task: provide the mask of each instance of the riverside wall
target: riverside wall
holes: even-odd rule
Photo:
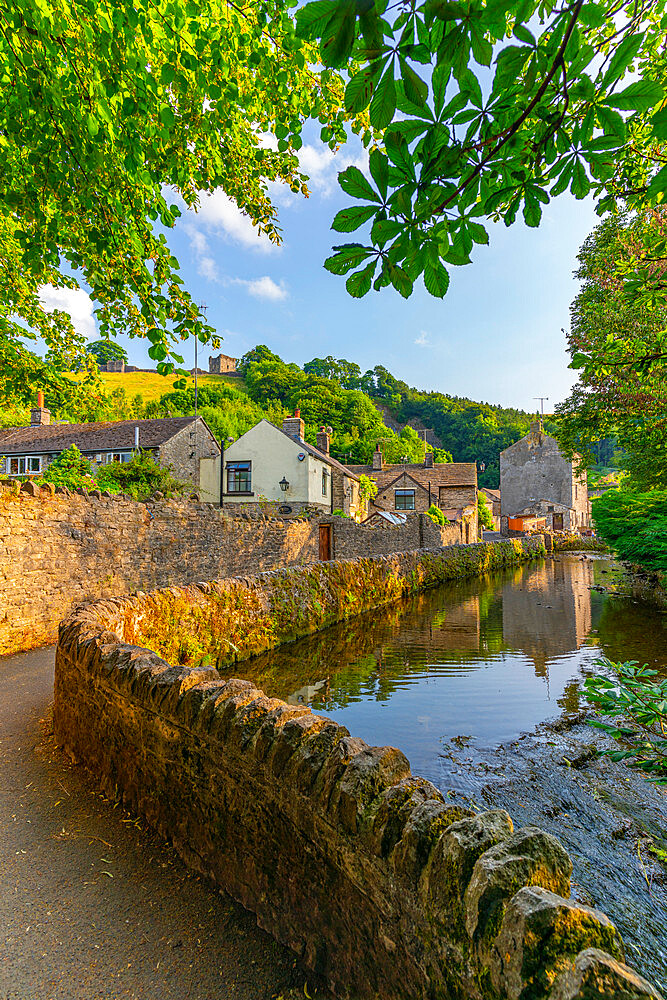
[[[393,747],[370,747],[337,723],[263,694],[247,681],[223,679],[202,652],[221,665],[453,577],[483,572],[544,554],[537,540],[512,541],[327,563],[101,601],[76,609],[61,626],[57,651],[54,720],[57,739],[73,757],[87,764],[107,792],[119,796],[172,842],[182,857],[257,915],[258,924],[294,950],[303,964],[324,977],[337,996],[365,1000],[500,1000],[586,1000],[593,997],[657,998],[657,992],[623,963],[623,945],[606,916],[569,899],[571,863],[559,841],[534,827],[515,830],[508,814],[500,809],[476,814],[450,804],[430,782],[412,775],[405,755]]]
[[[345,558],[448,545],[461,539],[460,524],[440,528],[427,517],[411,516],[404,525],[360,525],[341,517],[283,519],[276,516],[231,515],[210,504],[189,500],[156,499],[146,503],[98,492],[57,490],[15,482],[11,487],[0,485],[0,655],[32,648],[54,641],[59,623],[74,605],[102,597],[209,579],[254,574],[284,566],[296,566],[314,562],[319,558],[319,523],[331,522],[332,556]]]

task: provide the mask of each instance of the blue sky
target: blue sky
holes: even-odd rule
[[[183,276],[196,299],[206,303],[208,319],[223,337],[222,352],[238,357],[257,343],[265,343],[285,359],[301,364],[315,356],[345,357],[366,369],[380,363],[411,385],[530,410],[536,407],[533,396],[548,396],[547,410],[566,396],[573,381],[561,328],[569,328],[569,305],[578,287],[572,276],[577,250],[597,221],[591,200],[576,202],[568,193],[546,207],[540,229],[529,229],[520,221],[507,230],[502,223],[490,226],[490,246],[476,248],[471,266],[451,269],[451,286],[443,301],[431,297],[420,282],[407,302],[390,288],[355,301],[348,296],[343,279],[327,273],[322,266],[332,244],[349,239],[329,230],[335,212],[351,201],[337,186],[336,173],[351,162],[364,166],[363,150],[355,141],[333,158],[319,140],[310,140],[301,151],[303,169],[311,176],[311,198],[293,195],[286,187],[274,188],[285,244],[276,250],[254,232],[250,223],[222,193],[204,199],[199,213],[186,212],[168,239],[182,266]],[[83,291],[65,302],[53,294],[47,302],[69,305],[76,325],[92,338],[96,335],[90,302]],[[128,340],[124,343],[132,363],[152,368],[144,343]],[[206,367],[210,350],[200,346],[200,367]]]

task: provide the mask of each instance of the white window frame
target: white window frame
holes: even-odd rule
[[[6,475],[11,476],[37,475],[41,473],[42,469],[42,457],[34,455],[9,455],[5,457]],[[15,462],[17,466],[17,471],[12,471],[12,462]],[[29,463],[37,464],[37,468],[29,468]]]
[[[133,451],[124,451],[122,452],[112,452],[106,453],[103,460],[105,464],[112,464],[114,461],[123,464],[129,463],[132,459],[133,455]]]

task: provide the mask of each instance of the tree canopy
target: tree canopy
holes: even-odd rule
[[[578,256],[579,267],[575,274],[583,284],[571,307],[571,324],[568,339],[573,368],[579,371],[579,381],[566,401],[557,408],[559,442],[569,454],[577,452],[590,459],[593,442],[614,434],[626,452],[625,462],[634,484],[643,489],[667,487],[667,307],[652,304],[642,297],[628,297],[623,275],[653,220],[649,217],[609,218],[602,222],[584,243]]]
[[[370,153],[370,181],[357,167],[349,167],[338,177],[341,188],[357,202],[337,214],[332,228],[345,234],[367,227],[364,241],[341,244],[325,264],[334,274],[348,274],[347,289],[355,297],[390,284],[406,298],[421,275],[430,294],[443,297],[450,283],[447,266],[468,264],[473,246],[490,240],[482,219],[513,224],[520,212],[528,226],[539,226],[544,205],[568,189],[578,200],[592,192],[602,213],[620,204],[633,207],[660,203],[667,188],[667,172],[662,151],[667,134],[665,86],[667,16],[664,0],[576,0],[562,5],[549,0],[411,0],[393,7],[387,1],[315,0],[297,11],[298,32],[303,39],[318,40],[325,65],[349,71],[344,101],[349,113],[369,112],[371,125],[383,132],[382,143]]]
[[[105,364],[110,361],[114,360],[126,362],[128,361],[127,351],[118,343],[112,340],[99,340],[88,344],[87,350],[96,360],[98,364]]]
[[[41,336],[52,351],[75,339],[69,316],[62,311],[46,312],[39,297],[43,285],[89,288],[102,335],[145,336],[151,343],[149,354],[165,373],[182,359],[169,347],[195,333],[203,342],[215,336],[185,287],[165,235],[185,206],[196,206],[201,193],[222,189],[272,241],[281,239],[275,211],[267,193],[267,181],[282,180],[296,191],[308,191],[297,157],[304,120],[320,118],[334,147],[346,138],[342,83],[337,73],[316,68],[318,48],[296,36],[287,0],[258,0],[251,5],[217,0],[0,0],[0,67],[3,97],[0,115],[0,370],[21,375],[6,386],[7,393],[29,395],[31,382],[66,389],[64,376],[29,354],[24,340]],[[275,138],[272,145],[262,140],[267,132]]]

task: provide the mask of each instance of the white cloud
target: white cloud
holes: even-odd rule
[[[212,281],[219,281],[219,276],[217,266],[214,259],[209,256],[202,256],[198,262],[198,270],[201,276]]]
[[[69,313],[73,326],[77,332],[88,338],[93,338],[97,336],[97,329],[93,309],[93,303],[89,295],[82,289],[60,288],[50,285],[45,285],[40,288],[39,295],[40,301],[44,309],[49,312],[57,309]]]
[[[414,344],[420,346],[431,346],[431,343],[429,339],[429,335],[427,331],[421,330],[419,336],[414,340]]]
[[[265,234],[260,234],[247,215],[243,214],[234,201],[221,191],[217,191],[212,194],[201,193],[197,214],[191,209],[185,214],[190,218],[219,233],[223,234],[234,243],[262,252],[270,252],[275,248]]]
[[[313,192],[318,192],[324,197],[330,197],[338,188],[337,175],[349,166],[355,166],[364,173],[368,173],[368,153],[362,149],[355,155],[335,154],[323,143],[318,147],[306,143],[298,153],[301,168],[309,177],[309,186]]]
[[[250,295],[257,298],[272,301],[283,301],[287,299],[289,295],[288,289],[283,281],[278,284],[268,276],[263,276],[259,278],[247,280],[237,278],[229,280],[229,283],[245,287]]]

